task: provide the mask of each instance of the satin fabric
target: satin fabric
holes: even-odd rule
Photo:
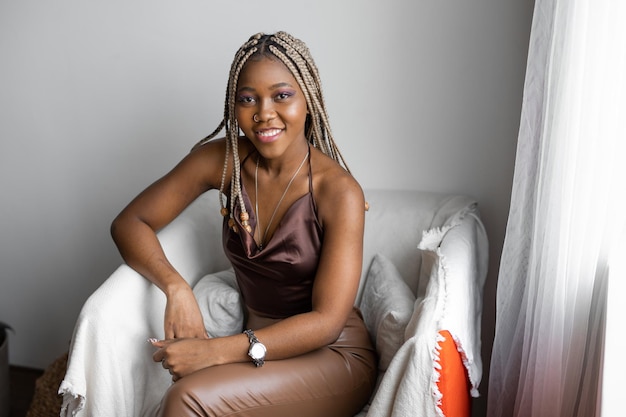
[[[235,203],[234,218],[238,226],[238,234],[228,227],[228,218],[225,218],[223,228],[223,244],[225,252],[234,268],[244,302],[248,307],[268,317],[283,318],[297,314],[311,311],[312,290],[322,245],[323,231],[318,220],[312,189],[310,161],[309,156],[309,192],[302,196],[291,205],[281,220],[277,229],[262,249],[258,247],[253,235],[245,230],[239,221],[240,205]],[[245,206],[250,218],[249,222],[254,232],[257,223],[256,216],[245,188],[242,183],[242,193]]]
[[[352,417],[362,409],[372,394],[376,379],[376,355],[359,312],[355,308],[338,340],[326,347],[289,359],[265,362],[264,366],[257,368],[251,362],[222,365],[203,369],[181,379],[172,385],[162,401],[158,416],[175,416],[179,417],[194,416],[218,417],[225,416],[252,417]]]
[[[266,361],[264,366],[257,368],[250,362],[215,366],[198,371],[179,380],[170,387],[159,408],[158,416],[183,416],[316,417],[351,417],[361,411],[373,392],[377,375],[377,356],[359,310],[355,308],[350,315],[344,329],[338,339],[330,345],[302,355],[284,360]],[[238,234],[229,228],[225,218],[223,229],[223,243],[226,254],[234,268],[247,312],[246,327],[256,330],[295,314],[311,311],[312,290],[322,245],[323,231],[318,220],[312,189],[310,160],[309,156],[309,192],[295,201],[284,216],[274,234],[263,249],[258,247],[252,235],[238,223]],[[242,184],[242,193],[253,231],[256,224],[256,219],[247,194]],[[235,203],[234,219],[239,219],[239,206]]]

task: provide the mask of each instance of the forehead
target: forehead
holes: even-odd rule
[[[292,87],[299,88],[298,82],[284,63],[276,59],[271,59],[263,56],[262,58],[249,60],[244,66],[239,76],[237,89],[252,88],[256,89],[281,84],[288,84]]]

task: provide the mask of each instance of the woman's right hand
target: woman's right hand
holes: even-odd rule
[[[177,287],[168,293],[164,321],[165,339],[184,338],[193,338],[208,339],[201,312],[196,299],[191,288],[187,285],[182,285]]]

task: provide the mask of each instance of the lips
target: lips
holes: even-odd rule
[[[258,140],[265,143],[270,142],[276,140],[283,130],[281,129],[275,128],[271,128],[269,129],[265,129],[256,131],[255,134]]]

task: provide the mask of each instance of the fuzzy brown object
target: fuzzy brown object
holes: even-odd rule
[[[62,404],[62,396],[58,395],[58,390],[66,371],[67,365],[68,354],[66,353],[55,360],[36,381],[35,386],[35,390],[31,404],[25,417],[59,417],[60,411]]]

